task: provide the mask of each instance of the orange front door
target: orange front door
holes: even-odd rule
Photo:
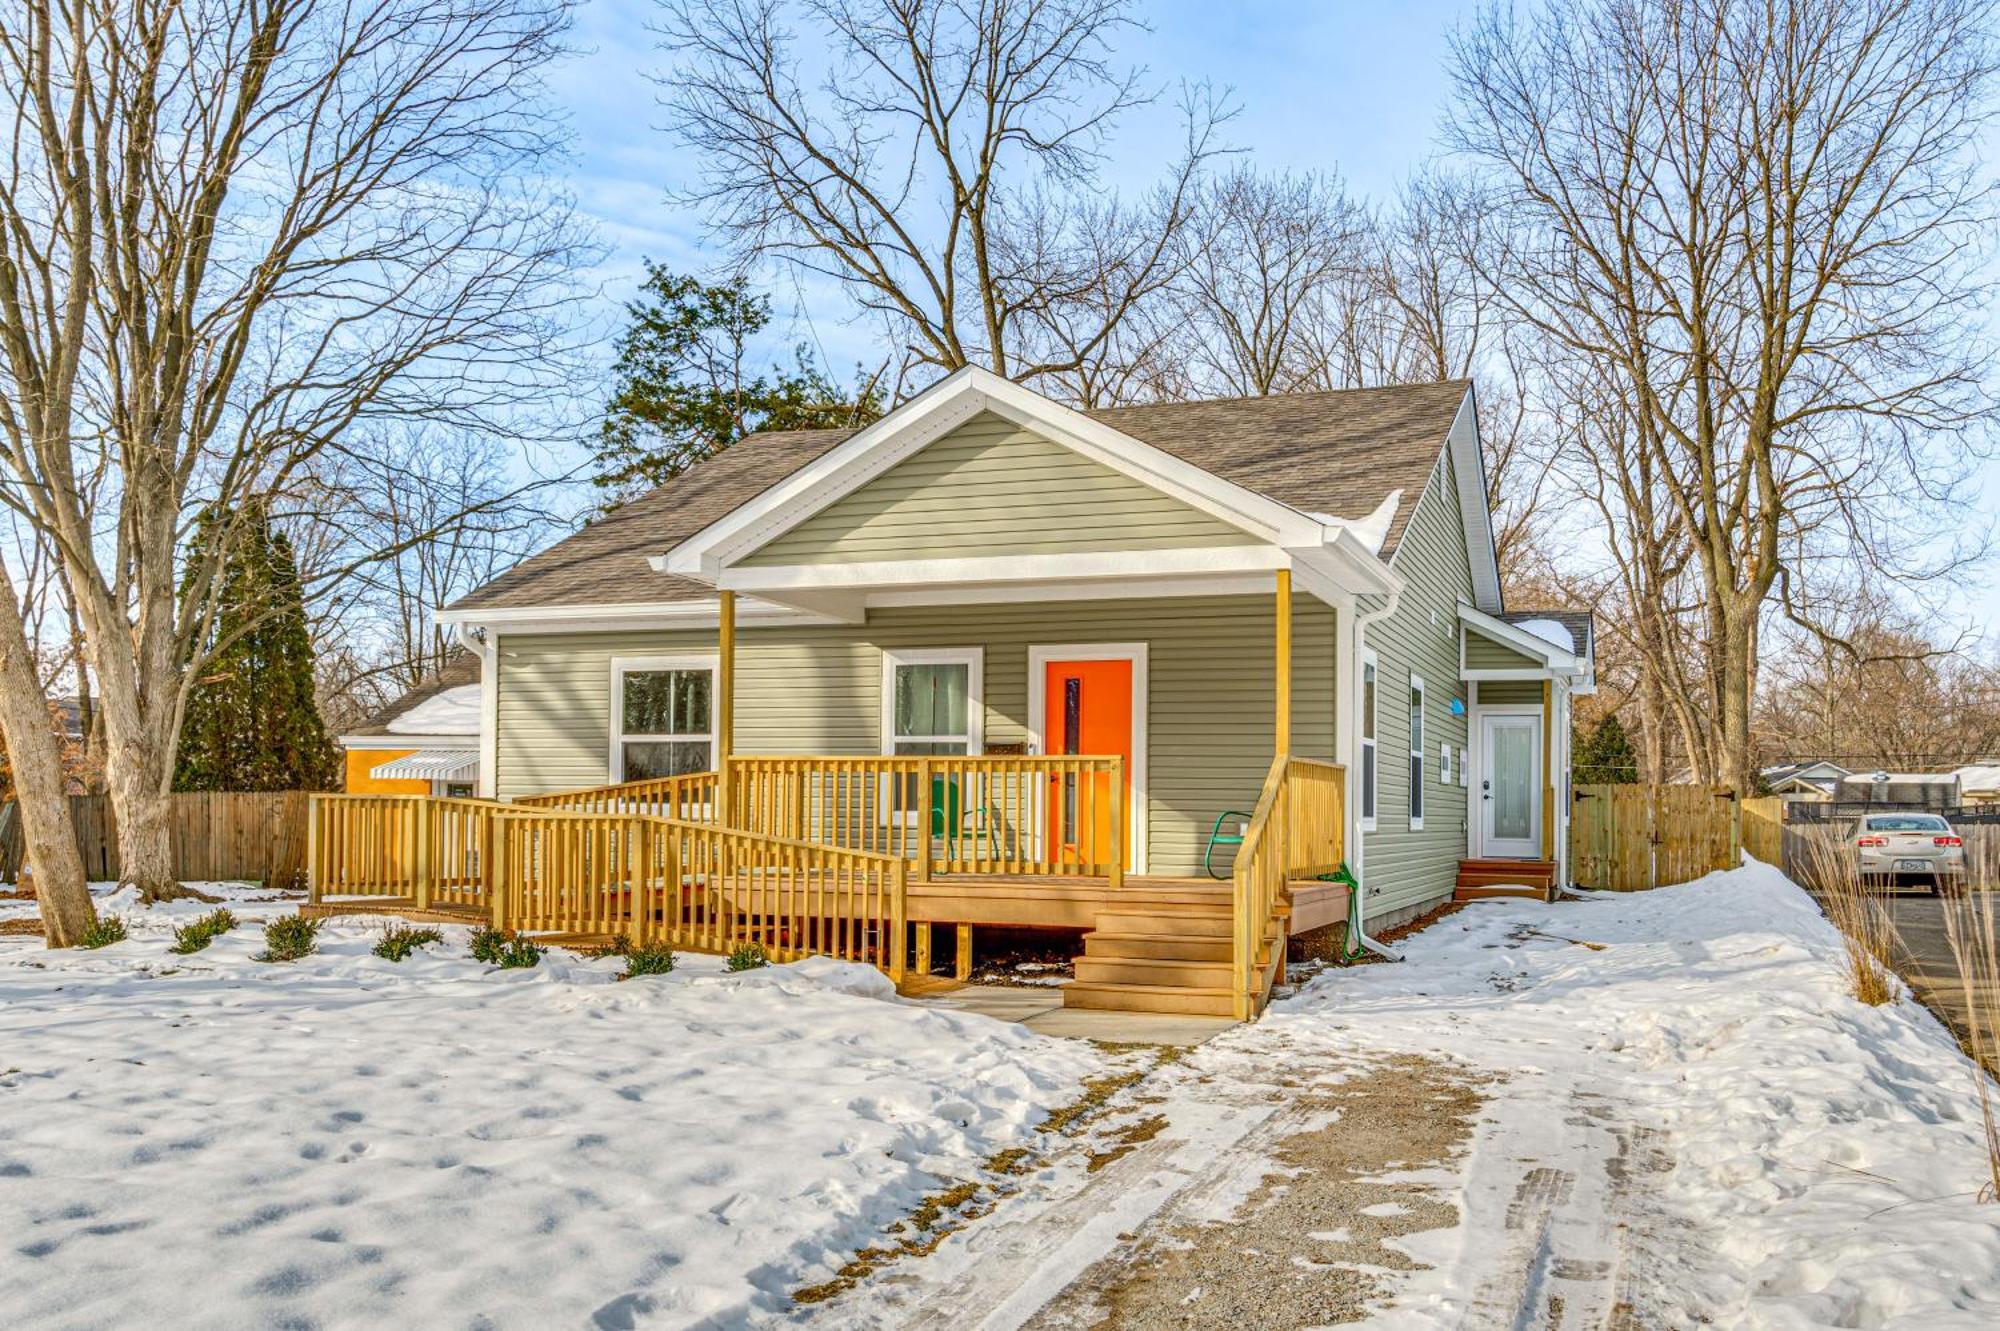
[[[1129,659],[1048,662],[1045,667],[1045,715],[1043,722],[1045,753],[1124,757],[1124,782],[1115,796],[1129,812],[1133,730],[1132,663]],[[1092,776],[1062,774],[1051,779],[1050,819],[1051,839],[1064,860],[1100,863],[1126,859],[1126,847],[1111,845],[1112,808],[1108,774]],[[1129,813],[1123,824],[1131,827]]]

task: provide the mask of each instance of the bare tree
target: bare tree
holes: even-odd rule
[[[1342,284],[1363,272],[1374,256],[1370,219],[1346,194],[1337,177],[1302,174],[1264,174],[1244,163],[1196,190],[1191,255],[1174,287],[1173,318],[1182,335],[1177,348],[1193,380],[1208,392],[1236,396],[1261,396],[1323,386],[1328,376],[1322,326]]]
[[[473,431],[390,427],[357,433],[329,452],[312,486],[299,494],[281,521],[297,538],[301,569],[322,638],[337,638],[345,649],[338,673],[345,687],[389,696],[417,686],[441,669],[452,651],[451,636],[436,623],[432,612],[490,580],[570,525],[554,499],[572,477],[564,470],[524,481],[517,476],[515,451],[500,440]]]
[[[9,151],[0,176],[0,496],[53,543],[76,601],[101,708],[123,876],[152,899],[178,892],[168,841],[167,794],[188,683],[200,673],[194,650],[213,614],[219,555],[182,567],[176,549],[196,511],[249,512],[255,499],[287,492],[331,438],[386,415],[490,427],[550,383],[550,324],[574,242],[564,207],[536,184],[559,131],[538,103],[538,82],[568,17],[564,0],[23,0],[0,13],[0,92],[10,112]]]
[[[1744,785],[1752,777],[1751,710],[1759,627],[1780,572],[1802,549],[1835,547],[1845,563],[1908,575],[1925,572],[1920,553],[1959,491],[1969,434],[1988,414],[1979,383],[1989,344],[1975,330],[1983,285],[1973,258],[1987,199],[1970,151],[1988,110],[1992,5],[1978,0],[1557,0],[1524,23],[1495,10],[1455,43],[1453,142],[1492,178],[1516,242],[1497,287],[1512,309],[1568,355],[1598,364],[1633,416],[1637,449],[1693,553],[1720,779]]]
[[[674,134],[705,161],[704,181],[691,193],[746,256],[776,257],[843,284],[863,310],[888,319],[920,363],[946,371],[983,359],[996,372],[1023,382],[1074,372],[1100,355],[1122,322],[1170,273],[1194,184],[1215,150],[1213,132],[1227,113],[1198,90],[1189,96],[1187,144],[1157,190],[1141,204],[1118,206],[1119,225],[1104,227],[1106,204],[1078,201],[1101,191],[1093,173],[1119,117],[1154,100],[1137,71],[1117,67],[1110,46],[1134,21],[1126,0],[662,0],[662,36],[679,61],[664,80]],[[1066,326],[1060,341],[1046,337],[1052,319]],[[1135,210],[1147,216],[1144,227],[1121,224]]]

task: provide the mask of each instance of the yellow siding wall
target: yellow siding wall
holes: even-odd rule
[[[345,792],[351,794],[404,794],[429,795],[432,783],[419,779],[379,779],[370,774],[375,767],[409,755],[415,749],[348,749],[345,754]]]

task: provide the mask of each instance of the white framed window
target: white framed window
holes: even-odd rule
[[[983,745],[983,649],[965,648],[883,651],[881,735],[884,755],[976,755]]]
[[[645,780],[713,770],[716,749],[714,693],[717,659],[713,656],[614,657],[611,663],[611,695],[609,774],[613,782]]]
[[[1453,768],[1453,748],[1448,742],[1440,745],[1439,772],[1439,784],[1446,786],[1454,785]]]
[[[1360,716],[1360,802],[1361,826],[1364,831],[1374,831],[1377,827],[1378,784],[1377,729],[1379,661],[1375,652],[1364,650],[1362,654]]]
[[[1426,758],[1425,731],[1425,685],[1423,680],[1413,673],[1410,677],[1409,690],[1409,826],[1411,830],[1421,830],[1423,826],[1426,783],[1424,769]]]

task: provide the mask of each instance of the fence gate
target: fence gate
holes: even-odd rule
[[[1714,870],[1735,867],[1739,842],[1739,801],[1732,790],[1702,786],[1630,784],[1576,786],[1570,828],[1570,873],[1579,887],[1607,890],[1638,890],[1690,881]]]

